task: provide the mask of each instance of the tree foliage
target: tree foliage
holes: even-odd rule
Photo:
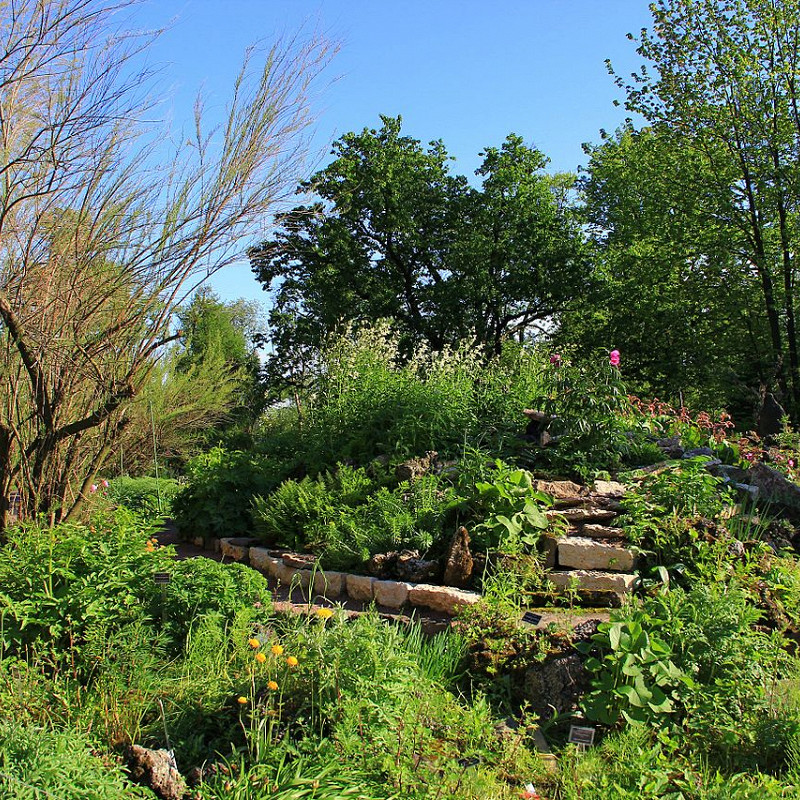
[[[796,415],[800,409],[800,362],[796,321],[798,214],[800,207],[800,93],[796,79],[800,68],[800,4],[795,0],[659,0],[651,5],[654,26],[640,34],[637,51],[647,62],[630,83],[617,79],[627,93],[627,108],[643,115],[651,125],[668,130],[677,145],[701,156],[703,165],[691,179],[700,186],[688,191],[702,191],[713,206],[716,222],[725,226],[729,236],[728,250],[734,285],[752,280],[758,287],[759,305],[767,321],[771,382],[775,381]]]
[[[528,336],[536,325],[545,325],[561,308],[567,286],[575,283],[583,265],[575,223],[563,199],[564,178],[556,180],[543,173],[548,160],[512,133],[500,148],[486,148],[480,169],[481,188],[472,188],[465,177],[451,174],[444,144],[436,140],[424,148],[419,140],[401,134],[401,118],[381,117],[382,128],[347,134],[333,145],[334,161],[298,188],[317,199],[277,217],[278,229],[271,239],[251,251],[251,262],[258,279],[275,293],[270,322],[273,375],[294,374],[326,336],[346,323],[388,318],[395,323],[406,351],[422,341],[437,350],[473,335],[488,351],[499,352],[504,336]]]
[[[252,51],[234,87],[227,121],[219,130],[206,132],[198,105],[194,137],[178,136],[176,145],[147,122],[154,105],[146,98],[151,75],[139,66],[150,39],[116,29],[120,5],[91,0],[20,0],[0,7],[0,291],[0,529],[13,491],[19,493],[23,515],[48,514],[53,522],[74,512],[126,426],[126,410],[150,377],[156,354],[170,338],[169,325],[174,308],[209,274],[235,258],[237,237],[249,233],[295,182],[306,129],[309,85],[326,58],[326,47],[319,41],[278,43],[269,50],[260,69]]]

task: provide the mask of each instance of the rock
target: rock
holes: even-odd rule
[[[316,556],[308,554],[298,554],[290,552],[282,553],[283,562],[288,566],[303,570],[312,569],[316,561]]]
[[[440,565],[438,561],[432,560],[426,560],[421,558],[418,551],[402,551],[397,557],[395,568],[396,577],[401,580],[416,583],[423,583],[430,580],[436,580],[440,572]]]
[[[713,463],[709,462],[705,467],[709,472],[716,477],[726,479],[735,483],[748,483],[750,475],[749,469],[745,469],[736,466],[720,463]]]
[[[378,578],[384,578],[394,573],[398,555],[395,551],[390,553],[380,553],[372,555],[366,565],[366,570],[369,575]]]
[[[245,537],[234,537],[232,538],[224,538],[220,540],[220,550],[223,556],[238,562],[247,562],[250,546],[257,543],[257,540]]]
[[[556,417],[534,409],[526,409],[522,412],[528,419],[525,434],[523,438],[542,447],[544,447],[554,441],[554,437],[547,430]]]
[[[784,432],[783,418],[786,416],[786,412],[773,394],[767,391],[764,396],[757,418],[757,432],[760,437],[765,439]]]
[[[708,447],[698,447],[685,451],[682,457],[684,459],[694,458],[704,456],[709,458],[713,458],[713,451]],[[717,465],[722,462],[717,461]]]
[[[313,583],[313,591],[316,596],[321,596],[330,599],[338,598],[342,594],[345,583],[345,574],[337,571],[327,571],[319,570],[314,574]]]
[[[376,579],[372,577],[349,574],[345,577],[348,596],[353,600],[359,602],[371,602],[373,599],[373,586]]]
[[[591,507],[587,508],[569,508],[557,511],[553,510],[549,510],[545,512],[548,519],[553,520],[559,517],[566,519],[568,523],[597,523],[608,522],[614,519],[617,515],[615,511],[608,509],[601,509]]]
[[[413,606],[421,606],[452,615],[465,606],[479,602],[481,598],[480,594],[455,588],[422,584],[410,587],[409,594],[409,600]]]
[[[588,490],[584,487],[572,481],[567,480],[559,481],[534,480],[532,483],[533,489],[551,495],[556,501],[561,500],[567,500],[571,501],[588,495]]]
[[[591,538],[606,539],[625,539],[625,532],[622,528],[606,526],[597,524],[584,524],[582,528],[583,535]]]
[[[657,445],[669,459],[678,459],[683,457],[684,451],[681,445],[679,436],[670,437],[656,440]]]
[[[581,658],[576,652],[558,655],[528,669],[525,675],[523,687],[524,695],[531,705],[533,711],[543,718],[548,718],[556,714],[568,713],[576,710],[581,696],[589,687],[590,676],[583,666]]]
[[[617,543],[607,543],[584,537],[569,537],[560,540],[558,544],[558,566],[587,570],[608,570],[622,572],[627,572],[634,569],[636,561],[634,553],[629,549]]]
[[[592,570],[576,570],[553,572],[547,574],[547,580],[558,589],[566,590],[574,586],[577,590],[596,591],[601,592],[606,591],[629,594],[637,577],[636,574],[614,573]]]
[[[395,474],[398,481],[412,481],[425,474],[433,468],[438,454],[436,451],[428,451],[423,457],[411,459],[398,465],[395,469]]]
[[[557,558],[558,538],[551,535],[543,535],[539,541],[538,548],[543,557],[543,565],[544,569],[552,569],[557,564]]]
[[[800,486],[790,481],[779,472],[762,463],[757,463],[750,470],[750,485],[758,487],[761,497],[774,504],[781,505],[792,513],[795,517],[800,515]]]
[[[595,480],[593,490],[595,494],[610,498],[620,498],[624,496],[627,491],[627,487],[622,483],[615,481]]]
[[[443,580],[444,585],[465,588],[470,584],[473,568],[473,561],[469,546],[470,539],[467,529],[461,525],[453,536],[447,556]]]
[[[174,758],[170,752],[162,749],[154,750],[137,745],[131,745],[128,750],[128,759],[129,769],[132,780],[151,789],[161,800],[181,800],[188,789],[183,778],[174,765]]]
[[[250,565],[255,568],[276,579],[279,577],[279,572],[283,565],[283,561],[266,548],[252,547],[249,552]]]
[[[377,604],[391,608],[400,608],[407,602],[411,585],[406,582],[375,580],[373,586],[374,599]]]

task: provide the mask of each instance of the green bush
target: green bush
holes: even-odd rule
[[[173,501],[173,515],[180,530],[187,535],[219,538],[243,536],[253,532],[250,510],[251,499],[257,495],[263,495],[277,487],[291,469],[291,465],[258,452],[230,451],[217,447],[192,459],[187,465],[187,482]]]
[[[168,516],[171,510],[172,503],[180,488],[178,482],[173,479],[146,477],[135,478],[123,476],[110,480],[106,495],[114,503],[150,517]]]
[[[130,784],[125,778],[122,769],[109,759],[103,759],[93,754],[90,744],[84,737],[72,730],[61,732],[34,727],[13,721],[0,719],[0,800],[38,800],[52,797],[61,800],[115,800],[119,798],[152,797],[150,792]]]

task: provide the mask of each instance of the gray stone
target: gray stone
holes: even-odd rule
[[[569,537],[560,540],[558,544],[558,566],[587,570],[608,570],[622,572],[628,572],[635,567],[636,558],[631,550],[617,543],[608,543],[585,537]]]
[[[776,505],[780,505],[792,512],[795,517],[800,513],[800,486],[790,481],[779,472],[762,463],[757,463],[751,468],[750,485],[758,487],[761,497]]]
[[[758,414],[757,423],[757,432],[760,437],[768,438],[784,432],[783,418],[787,415],[784,409],[772,393],[766,392],[763,398],[761,407]]]
[[[687,459],[699,457],[703,456],[711,458],[713,457],[713,451],[708,447],[699,447],[689,450],[685,451],[683,455],[683,459]]]
[[[373,599],[373,585],[376,579],[372,577],[349,574],[346,577],[346,585],[348,596],[353,600],[359,602],[371,602]]]
[[[550,535],[543,535],[539,541],[539,550],[543,557],[543,565],[545,569],[551,569],[556,566],[557,558],[558,538]]]
[[[324,597],[330,599],[338,598],[343,592],[345,583],[345,574],[340,572],[319,570],[314,574],[313,585],[313,590],[315,595]]]
[[[407,602],[412,584],[397,581],[375,580],[372,586],[375,600],[377,604],[391,608],[400,608]]]
[[[465,606],[480,602],[480,594],[450,587],[437,586],[424,584],[418,584],[409,589],[409,600],[412,605],[425,607],[452,615]]]

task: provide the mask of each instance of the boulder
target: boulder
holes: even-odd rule
[[[762,463],[757,463],[750,470],[749,486],[758,487],[760,499],[764,499],[775,505],[783,506],[793,517],[800,517],[800,486],[788,480],[784,475]]]
[[[154,750],[137,745],[131,745],[128,751],[128,762],[130,774],[133,781],[149,788],[162,800],[182,800],[187,790],[185,781],[175,766],[174,757],[171,752],[162,749]]]
[[[425,456],[408,460],[398,465],[395,469],[395,474],[398,481],[412,481],[433,469],[438,455],[437,451],[427,451]]]
[[[462,525],[454,534],[448,551],[443,580],[444,585],[465,588],[470,584],[473,568],[473,560],[469,546],[470,538],[466,528]]]
[[[421,558],[419,552],[404,550],[397,557],[395,568],[396,577],[401,580],[416,583],[422,583],[429,580],[435,580],[440,573],[440,563],[435,560],[428,560]]]
[[[767,391],[764,396],[757,418],[757,432],[760,437],[765,439],[784,432],[783,418],[786,416],[786,412],[773,394]]]
[[[474,604],[480,601],[481,595],[477,593],[449,587],[419,584],[410,588],[408,598],[412,605],[425,607],[452,615],[465,606]]]

